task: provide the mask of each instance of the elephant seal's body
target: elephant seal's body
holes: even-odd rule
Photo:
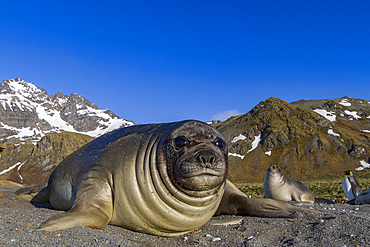
[[[94,140],[75,152],[64,160],[52,173],[47,187],[35,197],[48,199],[54,208],[68,211],[45,220],[39,229],[52,231],[61,230],[75,226],[91,225],[104,228],[108,223],[141,232],[164,236],[174,236],[189,232],[202,226],[215,214],[239,214],[269,217],[295,217],[298,211],[308,210],[268,199],[249,199],[226,179],[228,167],[226,142],[219,132],[209,125],[198,121],[190,120],[181,122],[147,125],[140,125],[119,129]]]
[[[264,181],[264,197],[286,202],[290,201],[305,202],[315,202],[315,198],[313,194],[309,188],[301,182],[289,177],[285,176],[282,171],[277,164],[272,164],[269,168],[266,173]]]
[[[363,191],[356,197],[357,198],[349,203],[351,204],[361,205],[364,204],[370,204],[370,189],[368,189]]]

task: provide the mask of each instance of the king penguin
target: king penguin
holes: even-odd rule
[[[0,147],[0,155],[1,157],[1,152],[6,151],[4,150],[8,150],[8,149]]]
[[[349,202],[355,199],[361,192],[361,188],[359,184],[355,178],[352,172],[353,171],[348,170],[348,171],[341,172],[346,175],[345,176],[342,183],[342,186]]]

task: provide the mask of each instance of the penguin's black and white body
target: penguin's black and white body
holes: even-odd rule
[[[355,199],[361,192],[361,188],[358,182],[355,178],[352,172],[353,171],[347,170],[349,171],[345,171],[342,173],[346,175],[345,176],[342,183],[342,186],[349,202]]]

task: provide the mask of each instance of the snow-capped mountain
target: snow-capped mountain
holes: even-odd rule
[[[78,94],[73,93],[69,96],[59,92],[49,96],[45,90],[34,85],[19,78],[9,80],[4,80],[0,85],[0,143],[7,142],[15,142],[27,140],[36,141],[40,140],[44,135],[66,131],[80,133],[95,137],[99,136],[114,129],[125,126],[133,125],[133,122],[120,118],[108,109],[102,110],[97,106]]]

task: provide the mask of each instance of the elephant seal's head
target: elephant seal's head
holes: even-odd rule
[[[214,128],[208,124],[197,121],[185,121],[170,131],[168,135],[163,138],[162,143],[162,155],[159,156],[166,161],[157,164],[165,164],[168,176],[171,181],[178,189],[187,194],[193,196],[207,196],[218,192],[226,180],[228,169],[227,153],[228,154],[226,141],[220,133]]]

